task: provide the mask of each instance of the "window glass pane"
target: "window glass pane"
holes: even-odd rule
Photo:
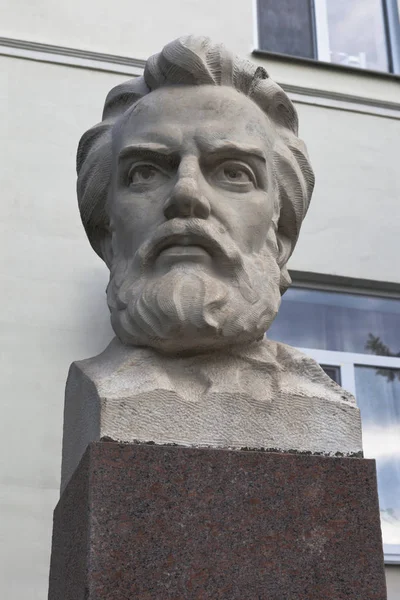
[[[382,0],[322,0],[326,3],[327,23],[329,42],[330,60],[334,63],[369,69],[387,71],[388,65],[387,47],[382,4]]]
[[[400,300],[352,294],[295,288],[291,288],[284,295],[278,316],[268,332],[268,337],[297,347],[382,355],[400,355]]]
[[[316,58],[314,46],[314,32],[312,16],[312,0],[278,0],[257,0],[258,10],[259,49],[301,57],[312,58]]]
[[[383,540],[385,544],[400,544],[400,370],[366,367],[355,367],[357,402],[360,408],[362,420],[364,456],[376,459],[379,497]]]

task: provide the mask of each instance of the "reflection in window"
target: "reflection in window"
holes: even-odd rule
[[[387,71],[389,67],[388,62],[385,29],[382,4],[381,0],[322,0],[326,6],[326,13],[329,47],[330,61],[334,63],[357,67],[383,71]]]
[[[284,295],[278,316],[268,332],[268,337],[297,347],[390,356],[400,356],[400,302],[396,299],[375,297],[352,294],[295,288],[291,288]]]
[[[376,458],[379,498],[381,513],[381,522],[383,539],[385,544],[400,544],[400,370],[390,369],[379,369],[365,366],[355,368],[357,402],[360,408],[363,428],[363,444],[365,457]]]

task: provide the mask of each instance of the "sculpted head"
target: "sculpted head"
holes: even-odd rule
[[[78,197],[82,220],[92,246],[110,268],[110,281],[107,292],[112,324],[118,337],[126,344],[153,347],[164,352],[201,351],[251,342],[263,336],[277,314],[281,296],[290,283],[286,265],[296,243],[301,225],[310,201],[314,180],[304,145],[297,136],[297,116],[293,105],[280,87],[270,80],[265,70],[230,54],[221,45],[214,45],[206,38],[187,37],[173,42],[147,61],[144,75],[114,88],[107,97],[102,122],[83,135],[78,150]]]

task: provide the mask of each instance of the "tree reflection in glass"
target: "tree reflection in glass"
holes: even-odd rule
[[[384,344],[379,337],[374,335],[370,333],[367,342],[365,346],[367,351],[370,351],[376,355],[400,358],[400,352],[396,353],[392,352],[389,347]],[[376,374],[385,377],[390,381],[394,381],[396,378],[400,380],[400,371],[393,369],[384,369],[376,369]]]

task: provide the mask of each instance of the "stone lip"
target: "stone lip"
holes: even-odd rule
[[[386,593],[376,480],[375,460],[336,458],[265,452],[186,448],[148,444],[101,443],[91,443],[55,509],[49,600],[181,600],[301,600],[386,600]]]
[[[364,456],[363,451],[345,454],[341,452],[331,453],[304,451],[293,449],[284,450],[277,448],[251,447],[232,448],[226,447],[228,448],[219,448],[219,450],[251,452],[267,452],[285,454],[296,454],[310,456],[323,456],[335,458],[347,457],[348,458],[363,458]],[[162,447],[187,447],[203,449],[208,448],[214,448],[211,446],[202,446],[198,445],[186,446],[176,443],[171,443],[157,444],[156,442],[149,440],[150,441],[133,440],[130,442],[122,442],[107,436],[100,438],[99,442],[106,443],[116,443],[122,445],[135,444],[154,445]]]

